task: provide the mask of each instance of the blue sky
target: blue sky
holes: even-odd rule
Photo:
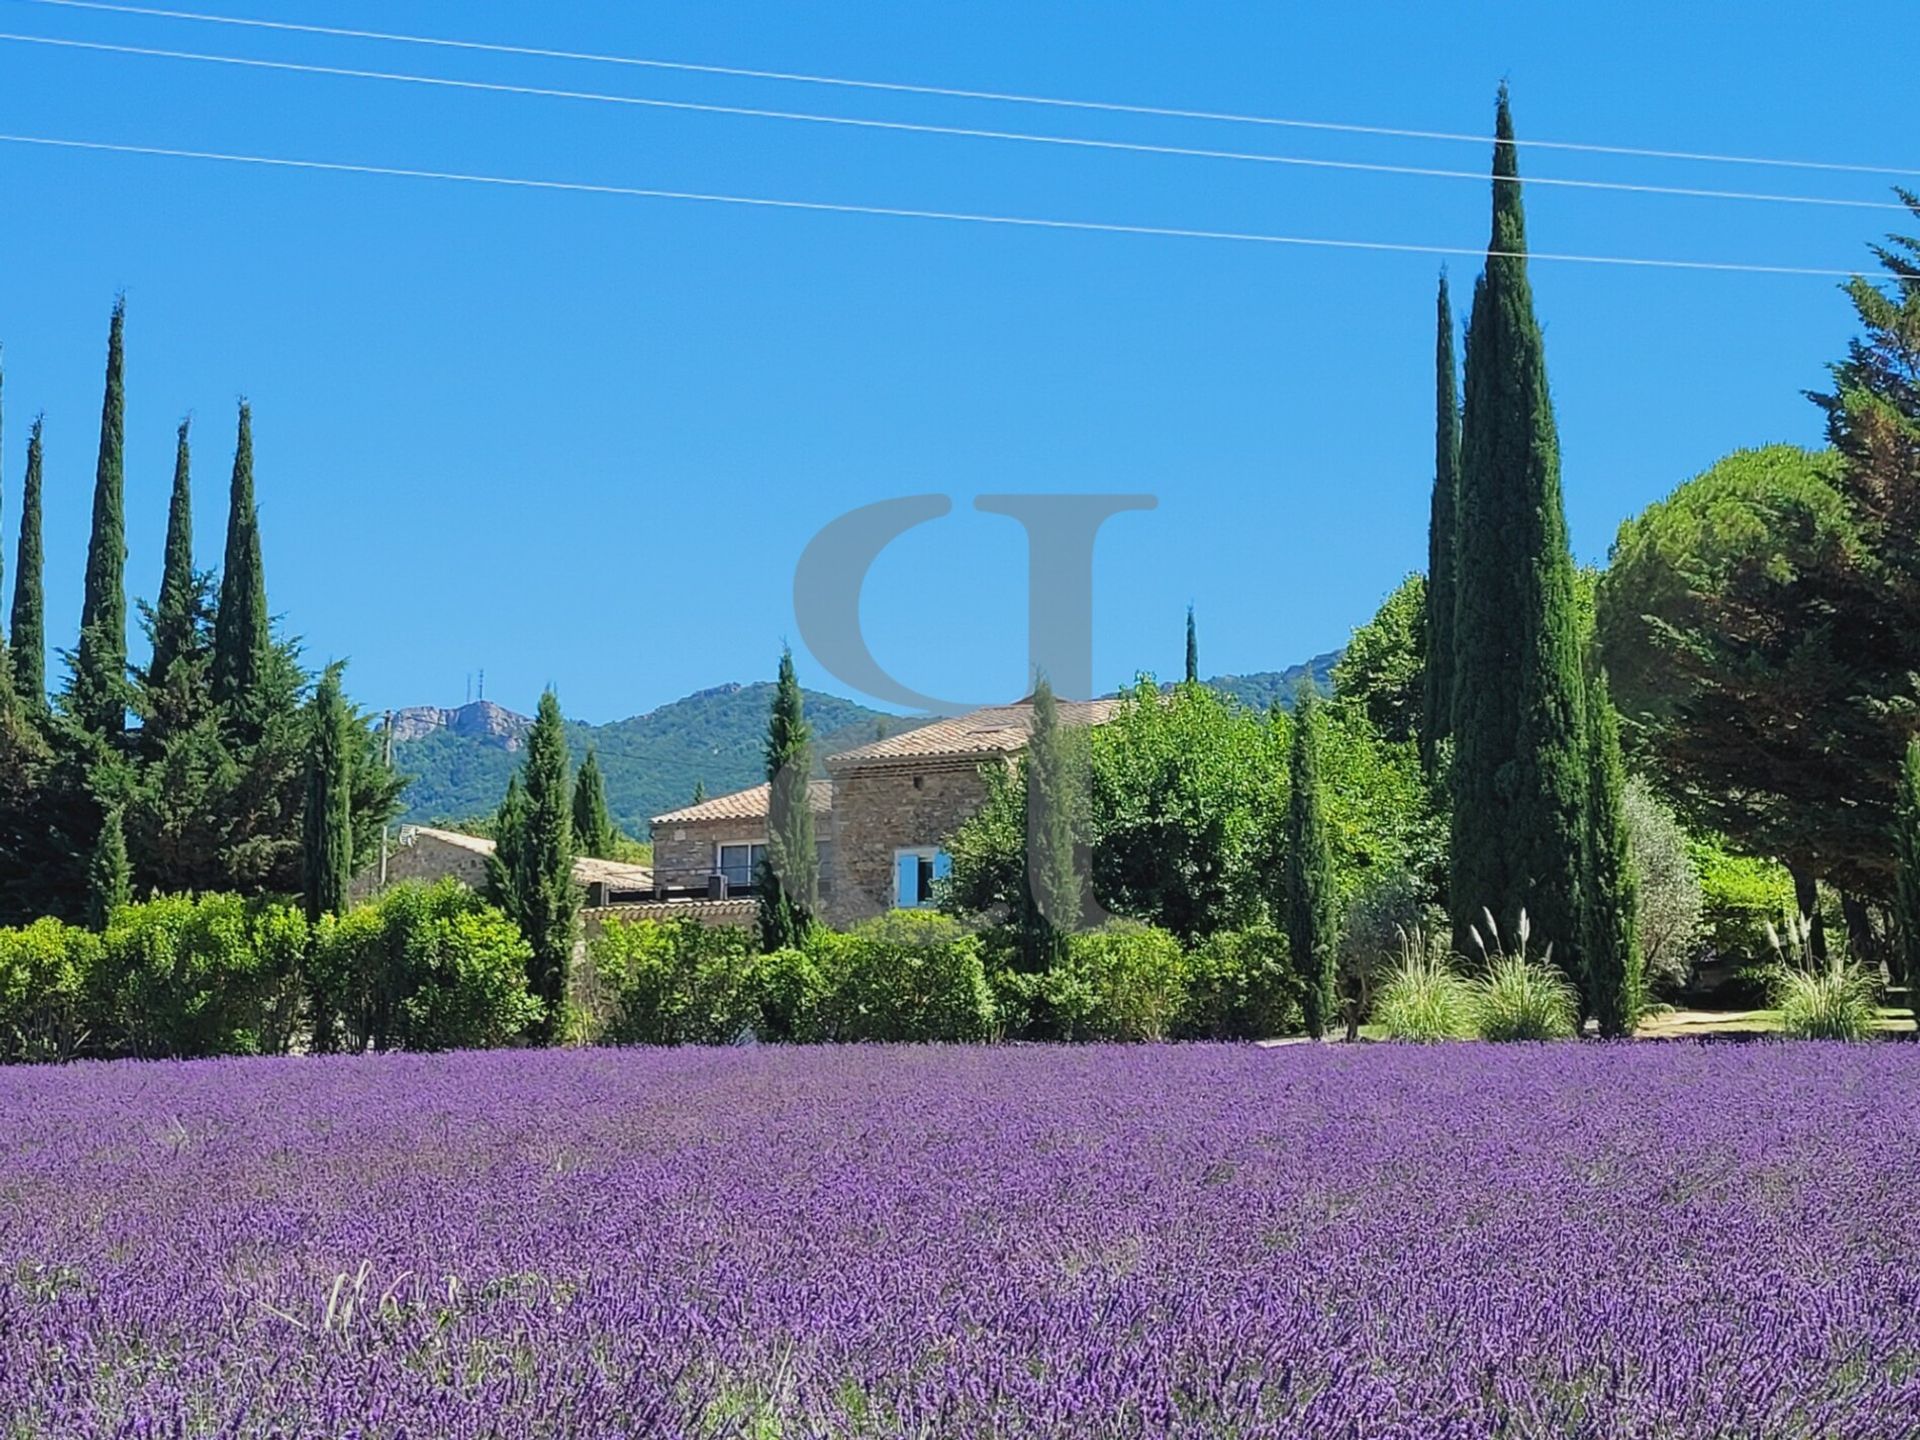
[[[1336,645],[1423,556],[1432,431],[1432,294],[1439,258],[966,225],[483,187],[0,145],[0,338],[5,344],[4,508],[9,570],[28,417],[47,411],[50,628],[67,645],[77,618],[107,313],[116,290],[128,294],[130,590],[155,592],[175,423],[195,415],[200,561],[217,564],[236,396],[252,399],[270,596],[317,661],[344,656],[360,704],[456,703],[483,666],[489,697],[525,711],[550,682],[571,714],[610,721],[718,682],[769,677],[792,620],[791,569],[809,536],[848,507],[910,493],[954,495],[955,515],[904,538],[873,571],[864,603],[876,655],[914,689],[985,700],[1017,693],[1025,677],[1025,541],[1013,521],[970,511],[983,491],[1150,491],[1160,508],[1111,521],[1098,551],[1096,679],[1179,669],[1185,605],[1197,605],[1205,671],[1274,669]],[[1520,137],[1913,167],[1906,7],[1856,4],[1843,28],[1818,7],[1640,4],[1577,7],[1110,4],[676,4],[183,0],[182,8],[753,68],[1447,131],[1486,132],[1498,80],[1510,79]],[[233,68],[0,42],[0,130],[18,134],[830,202],[1447,245],[1485,244],[1485,184],[872,131]],[[1820,436],[1805,400],[1853,329],[1834,280],[1535,263],[1576,554],[1599,561],[1620,521],[1733,447]],[[1483,171],[1487,147],[1018,107],[254,31],[0,1],[0,30],[127,44],[831,114]],[[1858,266],[1896,212],[1532,188],[1526,199],[1536,249],[1828,267]],[[1888,200],[1887,178],[1529,151],[1523,173]],[[1476,264],[1452,260],[1462,310]],[[845,689],[800,654],[807,683]]]

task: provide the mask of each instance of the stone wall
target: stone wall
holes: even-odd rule
[[[389,886],[409,881],[433,882],[451,876],[476,890],[483,890],[488,882],[486,854],[483,850],[449,841],[430,834],[412,832],[403,827],[389,850],[388,876]],[[370,899],[378,893],[379,868],[376,862],[354,878],[349,894],[356,903]]]
[[[767,830],[764,821],[734,819],[719,819],[672,823],[654,827],[652,835],[654,877],[657,886],[672,888],[704,887],[715,866],[716,844],[766,844]]]
[[[851,766],[834,772],[832,823],[832,887],[826,909],[831,923],[842,927],[893,908],[896,848],[940,846],[983,805],[987,794],[977,758],[954,761],[929,760],[884,766]]]

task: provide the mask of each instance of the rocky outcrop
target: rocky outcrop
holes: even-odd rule
[[[410,707],[394,711],[394,738],[397,744],[419,739],[441,729],[510,752],[519,750],[533,720],[488,701],[478,700],[456,708]]]

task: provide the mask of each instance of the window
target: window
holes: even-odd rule
[[[764,843],[744,844],[721,844],[716,847],[716,870],[725,877],[730,891],[739,891],[749,888],[755,883],[760,866],[766,857],[767,847]]]
[[[935,883],[948,877],[951,867],[950,857],[946,852],[932,847],[898,848],[895,853],[895,906],[901,908],[927,908],[935,903]]]

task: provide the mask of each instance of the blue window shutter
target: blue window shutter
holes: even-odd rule
[[[896,856],[896,890],[894,903],[898,907],[912,907],[918,904],[918,857],[911,854]]]
[[[936,881],[947,878],[951,870],[951,856],[943,850],[935,853],[933,864],[933,873]]]

